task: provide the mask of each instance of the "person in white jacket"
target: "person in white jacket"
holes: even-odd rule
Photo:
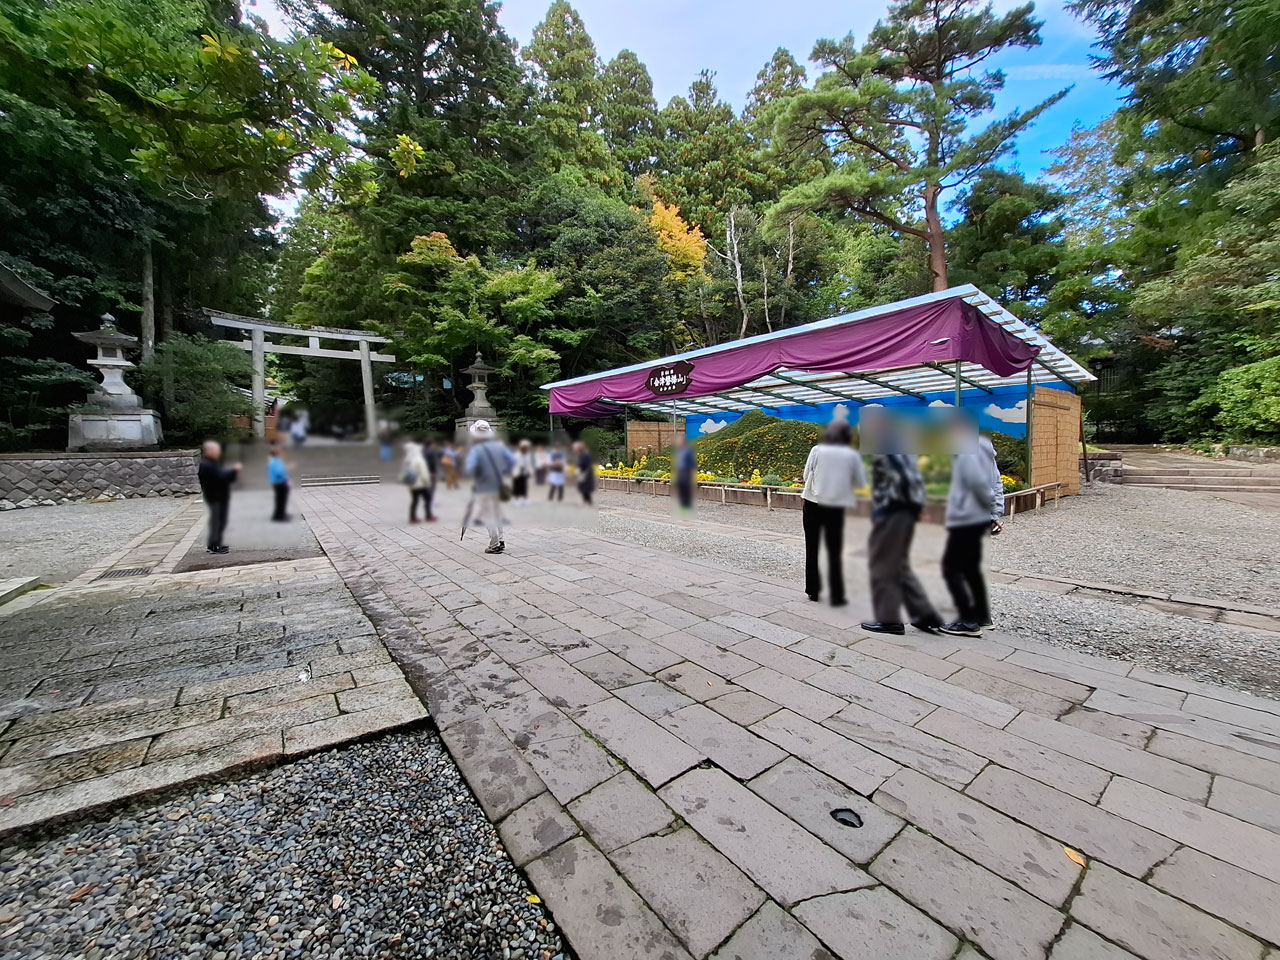
[[[1003,487],[991,442],[979,437],[976,425],[970,416],[957,411],[953,425],[953,464],[945,518],[948,537],[941,563],[943,576],[957,610],[957,620],[940,628],[943,632],[953,635],[980,637],[983,627],[991,624],[989,597],[983,569],[983,541],[986,536],[999,529],[999,520],[1003,512]]]
[[[811,601],[818,601],[822,590],[819,556],[820,544],[825,541],[828,559],[830,601],[834,607],[847,604],[842,567],[843,534],[847,509],[855,504],[855,490],[866,485],[865,471],[860,454],[851,446],[852,430],[846,421],[835,421],[827,427],[822,441],[811,449],[804,469],[803,510],[802,518],[806,550],[806,593]]]

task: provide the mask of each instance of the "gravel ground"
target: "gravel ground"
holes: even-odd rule
[[[157,497],[94,503],[76,503],[50,507],[34,507],[0,513],[0,577],[38,576],[48,583],[58,583],[72,579],[103,558],[104,554],[118,550],[140,534],[173,516],[191,501],[187,498]]]
[[[1058,507],[1015,518],[1000,539],[1000,564],[1011,569],[1117,584],[1151,590],[1280,607],[1280,515],[1196,492],[1109,484],[1093,484],[1081,496],[1064,498]]]
[[[0,952],[7,959],[73,957],[85,960],[275,958],[496,958],[563,960],[571,956],[542,906],[529,902],[530,891],[433,731],[397,733],[302,759],[254,776],[168,795],[162,802],[133,804],[108,819],[0,848]]]
[[[1087,653],[1123,660],[1157,670],[1172,672],[1262,695],[1280,698],[1280,637],[1141,609],[1123,602],[1043,593],[996,584],[992,586],[992,606],[998,631]],[[709,560],[736,569],[761,572],[800,584],[804,581],[802,542],[762,542],[749,539],[749,529],[765,527],[798,534],[798,517],[790,512],[769,512],[749,507],[699,507],[699,518],[743,525],[744,536],[729,536],[670,523],[668,512],[652,520],[610,513],[607,506],[651,502],[648,498],[631,497],[625,502],[619,493],[616,500],[603,500],[595,527],[603,535],[686,556]],[[846,580],[854,596],[864,595],[862,561],[846,562]],[[938,602],[947,596],[936,571],[920,568],[926,586]],[[1191,572],[1204,562],[1194,554],[1175,560]],[[1179,592],[1201,593],[1209,587],[1185,580]],[[1065,568],[1046,565],[1042,570],[1062,577]],[[1052,522],[1053,513],[1036,518],[1041,525]],[[1012,568],[1018,565],[1001,555],[1001,565]],[[1024,524],[1022,517],[1005,529]],[[1099,507],[1089,503],[1096,518]],[[654,512],[664,510],[659,500]]]
[[[993,546],[993,564],[1002,568],[1136,588],[1280,607],[1280,564],[1274,561],[1280,546],[1280,515],[1195,492],[1094,483],[1081,496],[1064,498],[1058,506],[1014,518]],[[799,535],[801,520],[797,511],[766,511],[755,507],[698,502],[699,519]],[[602,506],[617,506],[669,514],[669,499],[602,492],[598,498]]]

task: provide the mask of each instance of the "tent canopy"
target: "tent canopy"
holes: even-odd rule
[[[629,405],[666,413],[705,414],[840,401],[866,403],[896,395],[921,396],[964,386],[986,390],[1031,382],[1064,382],[1071,385],[1095,379],[1084,367],[971,284],[818,322],[586,376],[546,384],[552,414],[591,418],[616,415]]]

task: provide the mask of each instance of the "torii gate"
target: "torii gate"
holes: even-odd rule
[[[253,423],[255,434],[260,437],[265,436],[265,352],[342,359],[356,359],[360,361],[365,410],[367,441],[373,443],[377,429],[371,362],[395,362],[395,356],[370,352],[370,344],[389,344],[389,339],[358,330],[319,326],[305,327],[250,318],[205,308],[205,312],[213,325],[249,331],[250,340],[232,341],[252,354],[252,392],[254,407]],[[268,333],[306,337],[309,344],[305,347],[270,343],[264,339]],[[357,341],[358,349],[354,351],[321,348],[320,340]]]

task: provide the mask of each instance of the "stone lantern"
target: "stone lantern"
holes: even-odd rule
[[[456,436],[461,442],[467,438],[471,425],[482,419],[488,421],[497,433],[502,433],[502,425],[495,410],[488,401],[486,393],[490,376],[496,371],[484,362],[481,352],[478,350],[472,365],[462,371],[472,378],[467,388],[473,393],[472,402],[468,405],[462,417],[456,420]]]
[[[69,424],[68,451],[131,450],[157,448],[162,440],[160,417],[152,410],[143,408],[141,398],[123,381],[124,372],[136,366],[124,356],[125,349],[137,347],[139,338],[119,332],[111,314],[103,314],[100,329],[72,334],[81,341],[97,348],[97,356],[87,361],[89,365],[101,371],[102,381],[87,395],[88,403],[99,409],[71,414]]]

